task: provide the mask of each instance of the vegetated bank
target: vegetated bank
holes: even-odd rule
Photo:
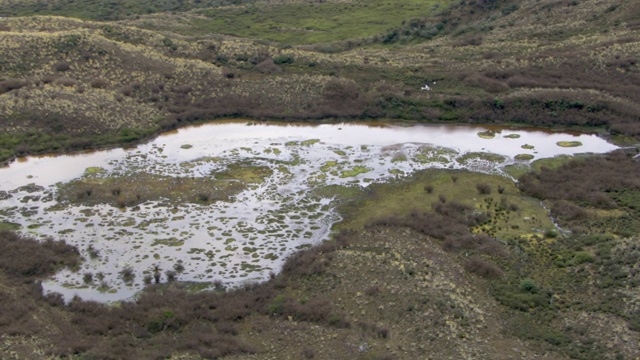
[[[2,314],[3,352],[27,358],[43,354],[105,358],[185,356],[211,358],[234,354],[237,358],[285,354],[300,358],[416,358],[423,357],[528,358],[541,357],[586,359],[638,357],[637,183],[638,165],[623,153],[609,156],[572,161],[555,168],[548,167],[522,178],[520,191],[502,179],[475,174],[442,172],[418,175],[413,182],[375,186],[349,211],[352,231],[291,259],[283,275],[264,285],[227,293],[186,294],[177,284],[150,287],[137,302],[109,308],[76,299],[67,307],[55,295],[43,300],[32,280],[62,266],[74,266],[73,249],[47,244],[34,265],[3,263],[1,297],[7,309]],[[638,140],[638,20],[634,15],[638,2],[512,2],[461,3],[445,11],[406,22],[380,36],[307,45],[293,45],[220,36],[194,36],[195,28],[161,32],[154,29],[189,13],[98,23],[56,17],[4,18],[0,24],[1,63],[0,105],[2,158],[48,151],[65,151],[136,141],[162,130],[219,117],[302,119],[395,119],[450,122],[512,122],[542,125],[598,127]],[[37,253],[36,245],[2,232],[4,254]],[[554,217],[572,233],[563,234],[548,226],[527,194],[548,204]],[[391,213],[367,207],[367,196],[387,203]],[[568,176],[577,192],[555,193]],[[606,168],[625,177],[593,176]],[[433,90],[419,90],[426,82]],[[398,194],[412,194],[410,202]]]
[[[0,63],[0,127],[0,158],[7,160],[15,156],[52,151],[72,151],[134,142],[186,124],[228,117],[309,121],[394,119],[404,121],[459,123],[506,123],[596,129],[620,136],[617,140],[635,142],[640,133],[638,48],[637,21],[632,15],[635,1],[603,5],[591,0],[565,6],[551,2],[473,2],[432,4],[410,13],[411,1],[401,3],[402,10],[385,31],[363,21],[364,33],[357,38],[342,39],[340,23],[335,30],[320,31],[321,19],[310,15],[308,28],[293,28],[301,9],[312,4],[245,4],[196,10],[192,7],[215,6],[209,2],[180,6],[161,16],[145,15],[166,8],[141,2],[126,1],[125,13],[113,15],[121,21],[85,21],[60,17],[9,17],[0,19],[0,47],[5,55]],[[93,19],[106,18],[77,13],[77,4],[60,1],[46,10],[24,0],[18,8],[0,3],[5,14],[54,14]],[[278,25],[263,29],[265,23],[249,21],[248,26],[259,35],[248,39],[242,29],[230,35],[210,34],[225,22],[238,23],[250,20],[263,10],[275,17],[267,19]],[[364,10],[360,4],[321,4],[322,11],[357,14],[386,11],[383,3],[374,2]],[[301,33],[331,34],[299,44],[286,43],[279,35]],[[431,90],[421,90],[426,83]]]
[[[75,355],[102,358],[124,357],[153,358],[168,356],[194,358],[288,356],[294,358],[346,358],[355,354],[363,358],[406,359],[427,356],[440,357],[519,358],[632,359],[640,352],[636,295],[640,282],[637,269],[639,215],[634,193],[639,191],[640,167],[624,151],[611,154],[556,162],[544,161],[541,170],[522,176],[518,187],[504,177],[452,170],[427,170],[403,181],[371,185],[366,191],[350,194],[339,210],[346,216],[333,240],[297,254],[287,261],[282,273],[266,283],[236,290],[192,293],[188,284],[170,282],[148,286],[136,301],[110,306],[74,299],[66,306],[56,294],[43,298],[33,280],[65,266],[76,266],[78,253],[67,246],[50,242],[40,244],[7,232],[0,233],[4,255],[2,262],[2,297],[7,308],[2,320],[4,351],[18,351],[24,358],[37,351],[57,356]],[[544,201],[565,231],[557,231],[539,200]],[[566,180],[575,192],[557,191]],[[26,250],[35,256],[21,257]]]

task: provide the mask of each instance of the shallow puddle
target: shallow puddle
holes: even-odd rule
[[[234,286],[267,279],[272,272],[278,272],[286,257],[298,249],[315,244],[328,236],[332,224],[340,219],[333,209],[335,195],[341,192],[328,186],[366,186],[371,183],[404,176],[425,168],[459,168],[502,174],[504,166],[557,155],[590,152],[602,154],[617,148],[596,136],[526,130],[490,128],[491,138],[485,128],[458,126],[369,126],[353,124],[320,125],[316,126],[234,122],[203,125],[179,130],[132,149],[121,149],[55,157],[28,157],[0,170],[0,225],[21,226],[21,231],[40,237],[51,236],[77,246],[86,260],[77,272],[63,271],[44,283],[45,290],[60,292],[68,299],[74,295],[101,301],[114,301],[131,297],[159,273],[161,282],[171,279]],[[224,181],[233,182],[239,186],[219,186]],[[126,203],[117,201],[124,193],[128,196]],[[581,144],[573,147],[559,146],[566,143]],[[120,187],[108,187],[112,182]]]

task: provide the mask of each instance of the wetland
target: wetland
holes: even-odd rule
[[[183,128],[136,147],[69,155],[21,158],[0,172],[0,227],[17,230],[39,238],[54,237],[76,246],[85,260],[77,269],[61,271],[43,283],[44,291],[62,293],[67,300],[77,295],[84,299],[110,302],[131,298],[149,283],[179,280],[199,288],[231,288],[262,281],[279,272],[285,260],[295,252],[330,238],[333,224],[342,219],[335,209],[340,202],[361,192],[373,183],[392,182],[426,169],[461,169],[502,176],[512,181],[535,160],[589,153],[606,153],[618,148],[595,135],[503,127],[372,124],[282,124],[239,120]]]

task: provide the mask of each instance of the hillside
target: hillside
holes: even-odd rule
[[[97,21],[74,10],[79,4],[59,0],[45,7],[34,1],[0,1],[0,14],[41,16],[0,18],[0,49],[4,55],[0,61],[0,116],[1,120],[0,157],[6,160],[21,154],[84,149],[137,140],[182,124],[224,117],[247,117],[259,119],[314,120],[388,119],[427,122],[517,123],[534,125],[595,128],[628,138],[640,135],[638,107],[639,59],[637,0],[614,4],[595,1],[572,2],[489,2],[457,3],[402,1],[395,4],[392,12],[383,2],[260,2],[235,5],[200,3],[196,9],[186,5],[161,14],[154,14],[170,5],[146,12],[137,8],[145,2],[124,1],[127,14],[108,16],[118,21]],[[99,14],[90,8],[100,3],[86,2],[87,13]],[[53,17],[48,14],[82,17],[93,20]],[[420,91],[424,83],[432,87],[431,91]],[[306,6],[313,10],[298,17]]]
[[[135,301],[106,305],[74,298],[68,305],[58,295],[41,296],[40,280],[63,268],[75,269],[82,260],[77,249],[50,241],[38,242],[0,228],[0,359],[512,359],[637,359],[640,355],[640,167],[636,157],[640,133],[640,0],[522,0],[453,1],[309,0],[113,0],[0,0],[0,162],[28,154],[82,150],[135,143],[184,125],[224,118],[278,119],[288,121],[372,121],[386,119],[411,123],[492,123],[594,131],[630,148],[607,155],[547,159],[513,170],[517,183],[506,177],[455,170],[426,170],[401,180],[361,188],[320,189],[337,193],[341,219],[331,240],[295,254],[270,281],[240,289],[197,292],[199,285],[169,281],[148,286]]]
[[[635,359],[640,353],[640,313],[638,309],[638,236],[640,217],[634,199],[640,191],[640,168],[622,152],[606,156],[576,160],[549,168],[552,163],[544,160],[545,169],[523,176],[520,189],[504,177],[459,171],[437,170],[422,172],[405,181],[374,185],[365,192],[352,194],[340,210],[345,218],[333,239],[289,258],[282,273],[266,283],[238,290],[192,293],[189,284],[171,283],[148,286],[136,301],[107,306],[75,299],[66,307],[59,296],[50,295],[44,299],[30,282],[62,266],[76,266],[78,253],[66,246],[49,242],[39,245],[6,232],[0,233],[2,284],[0,294],[5,310],[0,321],[3,345],[0,352],[3,358],[79,358],[194,359],[222,357],[232,359],[460,359]],[[560,179],[568,179],[567,188],[599,190],[554,193]],[[593,169],[619,169],[619,176],[582,177],[583,173],[607,174]],[[553,216],[560,220],[564,233],[557,233],[542,204],[550,207]]]

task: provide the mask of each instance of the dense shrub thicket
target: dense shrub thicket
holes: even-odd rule
[[[522,191],[534,197],[551,202],[551,214],[578,231],[584,231],[583,227],[589,225],[606,225],[623,236],[635,235],[640,228],[640,163],[632,159],[635,154],[618,151],[602,156],[573,160],[555,169],[542,168],[540,172],[534,172],[526,174],[519,179],[519,186]],[[589,208],[609,210],[614,209],[624,209],[625,215],[608,218],[589,217]]]
[[[29,281],[49,275],[63,267],[75,267],[79,264],[80,258],[77,249],[62,242],[49,239],[40,242],[34,239],[22,237],[12,232],[4,231],[0,231],[0,270],[6,275],[14,279]]]
[[[88,358],[111,359],[135,358],[140,359],[164,358],[175,351],[197,354],[205,358],[218,358],[226,355],[259,352],[257,348],[239,335],[239,322],[251,314],[264,315],[317,323],[335,327],[350,327],[350,321],[325,298],[319,297],[302,301],[279,293],[287,284],[287,279],[321,273],[331,259],[331,253],[348,245],[349,233],[340,233],[335,239],[310,250],[298,253],[287,262],[284,275],[270,282],[231,291],[190,293],[177,283],[148,286],[135,302],[124,302],[119,306],[111,306],[75,298],[65,305],[60,295],[51,294],[43,298],[40,287],[31,281],[48,274],[62,266],[77,266],[79,259],[77,250],[63,243],[49,240],[42,242],[26,238],[11,232],[0,232],[0,280],[4,275],[18,281],[12,289],[0,288],[0,300],[4,309],[0,314],[0,333],[11,335],[36,335],[49,339],[54,346],[48,351],[57,356],[83,355]],[[37,310],[48,316],[46,329],[32,315]]]
[[[432,204],[432,211],[413,211],[407,217],[391,216],[374,221],[368,226],[401,226],[410,228],[441,241],[443,249],[450,251],[464,251],[496,257],[504,257],[507,252],[506,248],[494,238],[485,234],[473,234],[470,229],[475,226],[486,223],[490,218],[489,214],[478,211],[470,206],[456,201],[445,201]],[[477,256],[464,267],[469,271],[484,277],[496,277],[502,273],[498,266],[490,263]]]
[[[519,178],[519,186],[522,191],[536,198],[554,200],[570,200],[586,206],[591,206],[599,208],[606,208],[615,207],[614,192],[640,190],[640,163],[632,160],[631,155],[618,151],[599,157],[593,157],[573,160],[555,169],[543,167],[540,172],[533,172],[526,174]]]

